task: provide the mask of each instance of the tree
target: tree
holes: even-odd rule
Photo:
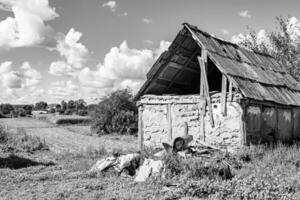
[[[71,100],[69,100],[67,104],[67,109],[68,109],[72,110],[76,108],[76,106],[75,101]]]
[[[300,58],[299,60],[300,54],[300,26],[293,24],[293,18],[276,17],[277,27],[275,31],[268,32],[265,37],[265,41],[259,41],[258,35],[255,31],[251,30],[247,37],[244,37],[244,40],[240,41],[239,44],[246,47],[256,51],[264,53],[269,54],[281,62],[286,69],[296,80],[300,81]]]
[[[67,108],[67,103],[63,100],[61,103],[61,110],[64,112]]]
[[[32,114],[33,106],[34,105],[26,105],[24,106],[23,107],[24,111],[26,114],[27,115],[31,115]]]
[[[123,90],[119,90],[112,93],[106,97],[102,99],[102,101],[95,107],[95,111],[91,112],[92,123],[91,127],[92,131],[98,134],[108,134],[112,133],[125,134],[129,134],[136,133],[137,127],[137,108],[134,101],[133,102],[133,97],[131,93],[127,88]]]
[[[34,109],[37,110],[46,110],[47,106],[48,106],[47,102],[41,101],[39,103],[38,101],[35,105]]]
[[[1,104],[0,107],[1,112],[5,115],[9,114],[10,112],[14,110],[14,107],[10,104]]]
[[[76,101],[75,102],[77,112],[78,110],[82,110],[86,109],[87,103],[82,99],[80,99]]]

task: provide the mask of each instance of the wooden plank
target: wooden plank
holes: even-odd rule
[[[229,97],[228,101],[231,102],[233,98],[232,92],[233,86],[232,82],[233,81],[229,80]]]
[[[211,126],[214,127],[214,122],[212,108],[211,101],[209,93],[209,87],[207,77],[205,65],[204,59],[205,61],[205,59],[198,57],[199,62],[201,69],[201,74],[203,74],[202,79],[203,77],[204,89],[204,93],[205,93],[204,95],[206,99],[210,115],[210,118]],[[205,114],[205,111],[204,112]]]
[[[223,116],[226,116],[226,100],[227,80],[226,76],[223,73],[222,78],[222,89],[221,94],[222,92],[221,103],[221,112]]]
[[[184,122],[184,135],[182,136],[187,136],[188,134],[188,123],[186,122]]]
[[[143,149],[143,120],[142,116],[143,112],[143,106],[139,106],[138,109],[138,142],[139,150],[142,151]]]
[[[168,141],[171,142],[172,140],[172,116],[171,112],[172,112],[171,108],[172,108],[171,104],[169,104],[167,105],[168,115]]]
[[[193,59],[199,52],[200,51],[195,51],[184,65],[184,67],[183,65],[180,69],[178,68],[179,70],[175,75],[171,81],[171,82],[167,88],[166,91],[167,91],[171,88],[175,81],[175,80],[183,71],[188,69],[188,66]],[[196,72],[192,69],[189,69],[193,71],[194,74]],[[178,67],[180,66],[175,65]],[[200,69],[199,72],[197,73],[200,73]]]

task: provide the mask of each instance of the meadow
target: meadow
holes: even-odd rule
[[[90,134],[88,126],[58,126],[51,123],[30,118],[17,118],[13,119],[1,119],[1,123],[5,125],[8,135],[13,135],[9,142],[1,143],[0,164],[0,199],[102,199],[106,200],[119,199],[239,199],[300,199],[300,175],[299,171],[300,163],[300,149],[299,145],[289,146],[279,144],[275,147],[259,146],[246,147],[234,155],[226,154],[216,154],[206,159],[196,158],[184,158],[174,155],[170,155],[164,158],[166,168],[164,177],[151,179],[143,183],[134,183],[133,177],[120,175],[112,170],[106,172],[92,173],[88,171],[96,161],[114,153],[126,153],[136,151],[137,138],[133,136],[104,135],[100,137]],[[217,168],[225,161],[231,164],[232,177],[224,177]],[[151,157],[151,152],[143,152],[144,157]],[[34,146],[42,148],[28,149],[27,146]]]

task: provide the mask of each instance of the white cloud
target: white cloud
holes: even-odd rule
[[[160,42],[159,48],[155,49],[154,52],[156,56],[155,59],[156,60],[160,55],[161,54],[165,51],[168,50],[169,45],[170,47],[171,42],[163,40],[161,41]]]
[[[50,65],[49,69],[49,73],[55,76],[72,76],[74,71],[73,70],[71,66],[67,63],[63,61],[55,61],[57,62],[52,62]]]
[[[0,66],[0,75],[1,81],[0,88],[13,89],[23,88],[36,86],[36,85],[40,83],[42,79],[42,77],[41,73],[36,70],[32,68],[28,62],[24,62],[20,68],[23,71],[17,71],[12,69],[12,64],[14,64],[10,61],[5,61],[7,62],[3,62]]]
[[[34,46],[44,44],[50,45],[52,43],[54,31],[49,25],[45,23],[59,16],[51,6],[50,8],[48,0],[24,0],[20,1],[16,0],[0,0],[0,3],[3,5],[0,7],[10,11],[13,13],[13,17],[8,17],[0,22],[0,47],[4,47],[9,48],[15,47]]]
[[[24,70],[23,74],[24,84],[23,82],[23,87],[29,87],[38,85],[41,81],[42,80],[42,76],[40,72],[38,72],[35,68],[34,70],[28,62],[24,62],[20,69],[22,69]]]
[[[60,53],[60,55],[66,58],[68,64],[76,69],[80,69],[82,68],[88,54],[88,50],[83,44],[79,43],[80,38],[82,37],[82,33],[74,30],[72,27],[67,34],[58,39],[57,44],[56,50]]]
[[[109,1],[104,3],[103,3],[102,7],[105,7],[103,8],[107,7],[113,12],[117,11],[116,10],[117,4],[115,1]]]
[[[300,24],[299,20],[295,17],[291,17],[288,21],[287,31],[289,34],[292,40],[296,41],[299,40],[300,36]]]
[[[147,24],[153,23],[153,20],[147,18],[143,18],[142,21]]]
[[[151,40],[144,40],[143,43],[151,45],[153,44],[153,41]]]
[[[129,15],[127,14],[129,13],[125,12],[121,14],[118,14],[119,17],[127,17]]]
[[[238,13],[239,15],[240,16],[246,18],[251,18],[252,16],[249,11],[250,10],[243,10]]]
[[[224,35],[228,35],[230,33],[229,30],[225,29],[222,29],[221,31]]]
[[[83,86],[101,89],[105,89],[112,90],[120,88],[129,87],[136,91],[141,85],[146,78],[146,74],[160,53],[166,50],[170,44],[170,42],[164,41],[160,42],[159,48],[151,50],[149,49],[135,49],[129,48],[127,42],[123,41],[119,47],[113,47],[106,55],[103,63],[98,64],[98,70],[94,71],[88,68],[84,68],[81,72],[80,70],[78,77],[80,82]]]
[[[52,98],[52,101],[59,101],[65,99],[65,100],[77,98],[78,94],[78,86],[74,84],[71,80],[67,81],[56,81],[51,83],[51,87],[47,90],[47,95],[49,95],[49,98]]]

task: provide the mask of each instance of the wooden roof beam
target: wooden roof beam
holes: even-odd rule
[[[183,66],[179,66],[182,67],[179,69],[181,70],[177,72],[173,78],[171,82],[166,91],[168,91],[172,86],[175,82],[176,78],[182,73],[183,69],[187,69],[187,68],[193,71],[194,74],[194,71],[198,71],[191,68],[186,67],[189,65],[189,64],[198,53],[199,55],[200,51],[198,50],[196,50],[189,59]],[[200,73],[200,69],[199,72],[196,73]]]

